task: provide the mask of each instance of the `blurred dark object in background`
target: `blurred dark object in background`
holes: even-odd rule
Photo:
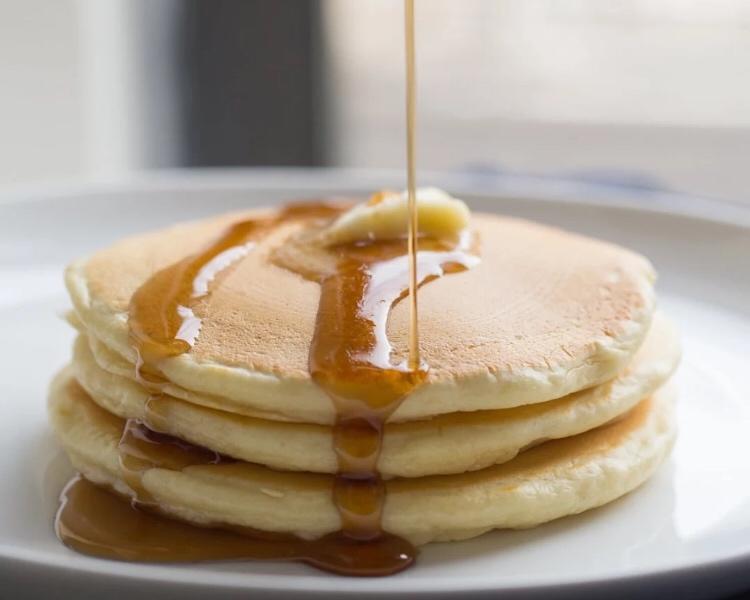
[[[184,45],[178,59],[183,74],[182,113],[184,121],[184,165],[191,166],[294,165],[314,166],[322,164],[320,143],[323,111],[319,87],[320,57],[320,7],[318,1],[240,0],[185,0],[182,7],[180,36]]]

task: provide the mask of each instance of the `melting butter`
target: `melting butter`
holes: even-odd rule
[[[408,201],[406,192],[383,191],[373,195],[367,202],[357,205],[337,218],[332,224],[319,233],[318,242],[325,246],[330,246],[358,242],[381,240],[390,240],[402,238],[407,230],[408,216]],[[420,235],[439,238],[455,236],[468,227],[470,216],[470,211],[465,203],[436,188],[427,187],[417,189],[417,212]]]

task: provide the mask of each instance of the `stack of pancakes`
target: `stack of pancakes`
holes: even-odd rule
[[[417,544],[471,537],[491,529],[528,527],[604,504],[638,487],[669,454],[675,435],[672,396],[666,384],[681,354],[675,329],[655,309],[654,272],[646,259],[623,248],[520,220],[477,213],[470,224],[480,242],[481,262],[471,269],[431,282],[419,291],[422,360],[430,367],[426,381],[402,402],[386,423],[378,469],[388,488],[382,518],[383,529]],[[51,420],[75,468],[87,479],[132,496],[118,456],[118,442],[128,419],[236,460],[174,468],[155,466],[143,472],[141,484],[163,513],[197,524],[237,526],[314,538],[339,530],[342,524],[331,494],[338,461],[331,438],[337,410],[309,374],[308,361],[320,294],[319,285],[277,265],[268,257],[292,235],[294,226],[277,228],[228,270],[194,310],[202,325],[191,351],[165,360],[159,367],[165,379],[156,393],[140,379],[128,328],[128,308],[134,292],[154,274],[203,247],[243,215],[234,214],[132,237],[69,267],[66,281],[75,309],[70,321],[79,331],[70,365],[53,382],[50,403]],[[402,301],[393,307],[386,327],[395,360],[407,353],[408,305]]]

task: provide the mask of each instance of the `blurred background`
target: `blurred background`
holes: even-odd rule
[[[132,173],[156,168],[290,165],[403,168],[403,29],[401,0],[0,0],[0,185],[127,177]],[[745,166],[750,147],[750,1],[736,0],[418,0],[419,168],[473,172],[513,172],[629,182],[742,201],[750,196],[750,170]]]

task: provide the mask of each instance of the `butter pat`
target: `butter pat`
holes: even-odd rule
[[[363,241],[396,239],[406,236],[408,221],[408,200],[407,193],[385,191],[376,193],[366,202],[356,206],[342,215],[320,234],[320,241],[327,246]],[[436,188],[419,188],[416,194],[417,198],[418,226],[420,234],[437,237],[456,235],[467,227],[470,219],[470,211],[465,203]]]

